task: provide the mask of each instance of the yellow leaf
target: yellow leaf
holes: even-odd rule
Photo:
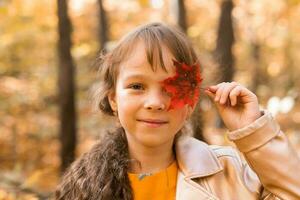
[[[143,7],[148,7],[149,5],[149,0],[139,0],[139,4]]]

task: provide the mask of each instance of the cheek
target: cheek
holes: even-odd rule
[[[133,111],[137,104],[137,100],[129,97],[129,95],[124,92],[120,92],[117,98],[118,106],[118,111],[121,112],[125,113],[125,114]]]
[[[186,106],[180,109],[174,110],[174,111],[173,115],[178,117],[176,117],[176,118],[178,122],[183,122],[181,123],[185,122],[186,118],[187,120],[188,114],[188,110]]]

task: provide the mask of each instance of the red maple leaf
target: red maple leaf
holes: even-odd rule
[[[199,95],[199,90],[202,79],[200,73],[200,68],[198,63],[194,64],[190,66],[184,63],[181,63],[173,59],[173,63],[176,68],[176,74],[172,77],[170,77],[166,79],[161,82],[162,86],[167,93],[171,96],[171,102],[169,107],[168,110],[179,108],[181,108],[185,105],[187,104],[191,106],[195,106],[193,105],[198,101]]]

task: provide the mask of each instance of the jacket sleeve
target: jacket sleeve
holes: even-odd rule
[[[283,132],[281,131],[279,126],[268,111],[263,111],[263,115],[253,123],[245,127],[229,133],[228,136],[229,140],[233,141],[237,147],[243,154],[250,167],[254,170],[264,188],[261,195],[265,197],[276,197],[273,199],[278,199],[293,200],[300,199],[300,159]]]

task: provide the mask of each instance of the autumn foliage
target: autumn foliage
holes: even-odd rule
[[[197,63],[190,66],[184,63],[181,63],[173,59],[173,63],[176,68],[176,74],[172,77],[170,77],[166,79],[161,83],[164,89],[171,98],[171,102],[169,107],[168,110],[180,108],[187,104],[193,107],[198,100],[199,96],[199,91],[202,80],[200,73],[200,67]]]

